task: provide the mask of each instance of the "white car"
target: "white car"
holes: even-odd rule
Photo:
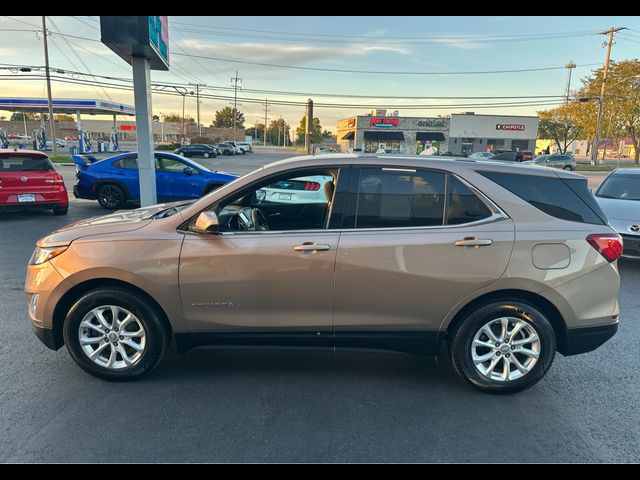
[[[492,158],[494,154],[490,152],[475,152],[471,154],[468,158],[478,160],[484,160]]]
[[[250,143],[246,142],[236,142],[236,145],[242,149],[246,152],[253,153],[252,147]]]
[[[289,180],[280,181],[263,188],[256,191],[257,200],[261,203],[283,203],[294,204],[327,203],[328,201],[324,186],[328,183],[334,183],[334,178],[331,176],[318,175],[314,176],[301,177]]]
[[[237,142],[231,141],[226,141],[222,143],[229,145],[234,149],[236,155],[237,154],[245,154],[245,149],[239,146]]]
[[[58,138],[57,137],[56,142],[57,147],[62,148],[66,147],[67,146],[67,142],[65,140]],[[52,148],[52,142],[49,138],[49,140],[46,140],[46,144],[47,148]]]

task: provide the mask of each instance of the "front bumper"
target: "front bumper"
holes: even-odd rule
[[[618,329],[618,320],[614,323],[604,325],[569,329],[566,332],[566,337],[562,346],[559,346],[558,351],[565,356],[575,355],[592,351],[599,347],[615,335]]]
[[[64,344],[60,338],[56,339],[53,329],[45,328],[36,324],[31,320],[31,325],[34,332],[40,341],[50,349],[54,350],[58,350]]]

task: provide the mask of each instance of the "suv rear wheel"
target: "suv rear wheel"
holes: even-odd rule
[[[554,359],[556,348],[556,342],[553,328],[545,315],[532,305],[519,301],[503,301],[489,304],[474,311],[465,319],[453,335],[450,345],[450,352],[455,369],[460,376],[475,387],[483,391],[493,393],[513,393],[524,390],[534,385],[546,374]]]
[[[69,311],[65,320],[63,331],[65,343],[71,356],[82,369],[97,377],[110,380],[125,380],[137,377],[153,369],[161,360],[168,346],[170,338],[169,332],[162,319],[162,314],[141,295],[116,287],[103,287],[88,291],[78,299]]]

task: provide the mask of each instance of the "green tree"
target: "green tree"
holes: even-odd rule
[[[582,130],[575,120],[577,107],[573,104],[569,104],[549,110],[537,112],[540,118],[538,132],[538,138],[549,139],[554,141],[560,153],[566,153],[568,149],[581,134]]]
[[[259,123],[254,126],[249,128],[245,128],[245,135],[249,135],[253,137],[255,139],[263,139],[264,129],[264,124]]]
[[[178,123],[182,123],[183,119],[182,115],[173,113],[168,114],[162,114],[164,122]],[[185,125],[196,125],[196,122],[194,118],[190,116],[185,116],[184,119]]]
[[[331,138],[336,136],[331,131],[327,130],[323,130],[322,133],[323,138]]]
[[[23,121],[24,118],[28,121],[37,121],[40,119],[38,114],[29,112],[15,112],[11,115],[10,120],[13,121]]]
[[[636,164],[640,164],[640,60],[636,59],[610,63],[604,100],[603,105],[602,126],[600,134],[601,139],[608,137],[612,139],[627,137],[631,139],[635,152],[634,160]],[[599,69],[590,76],[582,79],[582,86],[576,93],[576,98],[580,100],[582,106],[578,109],[579,115],[576,120],[583,130],[592,140],[595,136],[598,108],[598,101],[603,75],[603,69]]]
[[[244,123],[245,121],[244,114],[231,107],[225,107],[221,110],[215,112],[215,120],[211,126],[221,128],[234,128],[234,111],[236,116],[236,128],[244,128]]]
[[[267,130],[267,142],[273,145],[277,145],[284,146],[284,136],[286,131],[286,144],[291,146],[290,133],[290,126],[282,119],[280,119],[271,121],[268,129]]]
[[[310,142],[314,144],[322,143],[323,137],[322,131],[323,131],[322,127],[318,118],[314,117]],[[297,137],[296,144],[301,145],[305,145],[306,121],[306,116],[302,116],[299,127],[296,130]]]

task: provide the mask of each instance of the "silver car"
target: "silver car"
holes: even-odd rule
[[[595,193],[596,200],[607,216],[610,224],[622,237],[624,242],[623,257],[640,259],[640,169],[632,168],[616,169],[605,178]]]

